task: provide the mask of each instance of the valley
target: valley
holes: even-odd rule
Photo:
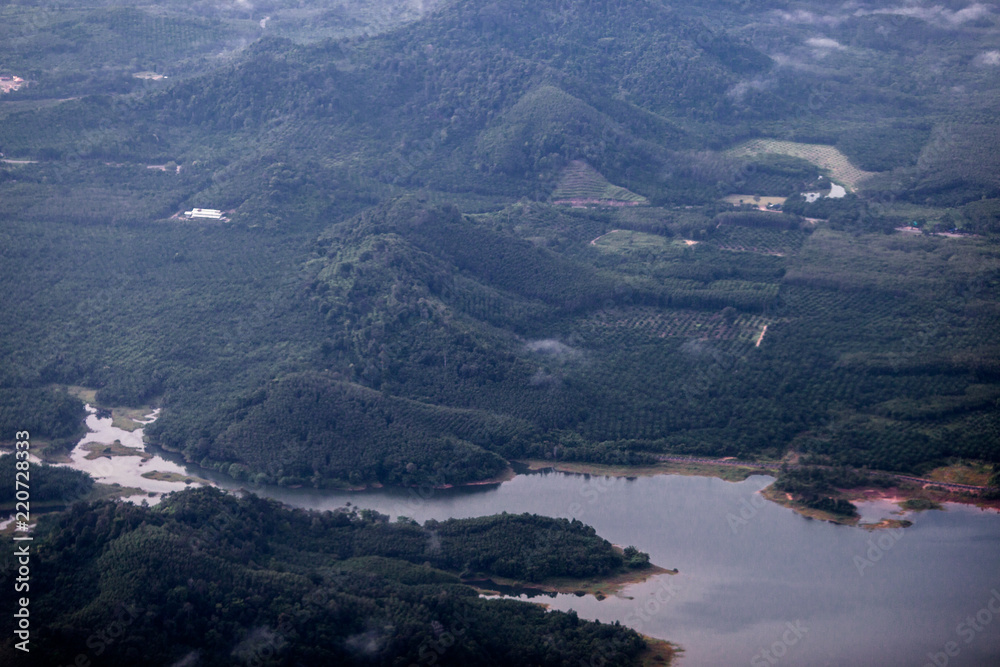
[[[916,664],[952,639],[955,618],[978,610],[994,585],[1000,490],[1000,142],[997,9],[975,1],[829,4],[806,0],[591,3],[583,0],[297,1],[66,0],[57,8],[27,0],[0,5],[0,464],[6,478],[31,471],[32,520],[4,524],[5,539],[32,536],[32,665],[95,660],[87,639],[128,610],[129,630],[103,648],[114,664],[615,664],[734,664],[759,661],[777,645],[789,664]],[[516,585],[548,589],[547,610],[520,599],[481,599],[477,581],[517,598]],[[967,664],[993,664],[1000,648],[987,632],[961,648]],[[0,556],[0,581],[13,582],[16,562]],[[21,658],[8,632],[0,656]]]

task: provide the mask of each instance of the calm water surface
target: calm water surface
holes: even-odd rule
[[[386,489],[354,493],[256,486],[253,491],[296,507],[332,510],[350,504],[420,521],[486,515],[504,511],[580,519],[617,545],[633,545],[650,553],[653,563],[681,571],[676,575],[660,575],[605,599],[564,595],[541,599],[555,609],[574,610],[583,618],[622,623],[643,633],[679,643],[684,650],[681,667],[742,665],[861,666],[1000,666],[1000,513],[950,503],[944,511],[907,514],[911,528],[871,531],[806,519],[759,496],[773,478],[758,475],[736,484],[713,478],[669,475],[631,479],[541,472],[520,475],[502,484],[446,490]],[[88,471],[100,480],[141,487],[156,497],[141,496],[150,503],[185,484],[150,480],[141,476],[152,469],[201,476],[224,488],[239,488],[230,478],[184,464],[176,456],[142,444],[142,431],[126,432],[91,414],[87,422],[91,431],[73,453],[71,466]],[[115,442],[161,456],[85,460],[84,442]],[[874,522],[899,510],[884,500],[859,506],[864,520]]]
[[[604,600],[565,595],[542,599],[556,609],[575,609],[581,617],[625,624],[644,633],[678,643],[685,649],[680,667],[735,665],[841,665],[906,666],[941,665],[1000,666],[1000,614],[989,609],[1000,611],[1000,514],[952,504],[945,510],[907,515],[914,525],[905,529],[871,531],[809,520],[759,497],[772,478],[758,475],[738,484],[705,477],[663,476],[628,479],[546,472],[522,475],[500,485],[472,489],[434,490],[383,490],[355,493],[268,488],[255,491],[298,507],[332,510],[347,503],[421,521],[507,512],[526,512],[581,519],[617,545],[634,545],[650,553],[654,564],[681,570],[678,575],[661,575]],[[866,520],[888,517],[895,505],[870,503],[861,507]],[[944,655],[949,642],[953,643],[953,656]]]

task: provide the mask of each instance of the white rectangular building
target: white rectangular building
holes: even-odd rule
[[[218,220],[222,219],[222,211],[214,209],[209,209],[195,208],[189,211],[185,211],[184,215],[189,218],[209,219]]]

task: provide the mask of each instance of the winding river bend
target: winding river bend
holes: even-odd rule
[[[616,544],[634,545],[650,553],[654,564],[679,569],[678,575],[662,575],[602,600],[565,594],[541,599],[555,609],[575,609],[581,617],[625,624],[649,635],[677,642],[683,649],[680,667],[732,665],[877,665],[881,667],[933,665],[932,656],[942,665],[1000,666],[1000,513],[950,503],[945,510],[907,514],[911,527],[872,531],[806,519],[761,497],[758,492],[770,483],[771,477],[757,475],[737,484],[713,478],[668,475],[630,479],[546,472],[519,475],[503,484],[481,487],[425,491],[389,489],[350,493],[266,487],[254,491],[302,508],[334,509],[347,503],[421,521],[507,512],[526,512],[580,519]],[[864,521],[896,518],[894,505],[882,502],[861,505]],[[232,481],[215,480],[233,489]]]

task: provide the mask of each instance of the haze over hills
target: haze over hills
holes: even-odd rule
[[[82,394],[105,406],[162,408],[145,432],[150,442],[248,485],[332,488],[395,486],[429,488],[494,480],[518,459],[633,466],[676,455],[792,462],[775,487],[813,509],[851,519],[854,509],[835,489],[874,483],[860,468],[920,475],[954,461],[971,461],[1000,484],[1000,120],[1000,12],[977,1],[816,3],[810,0],[593,1],[589,0],[151,1],[133,2],[0,3],[0,133],[0,435],[30,429],[36,454],[58,463],[81,436]],[[117,664],[177,663],[344,664],[569,664],[598,655],[623,666],[651,660],[645,640],[631,630],[509,601],[485,600],[461,581],[493,576],[538,583],[556,577],[608,576],[649,564],[645,553],[617,550],[581,522],[511,515],[426,524],[350,510],[327,514],[286,510],[261,499],[197,490],[168,497],[156,508],[93,501],[47,518],[38,527],[39,630],[49,642],[41,660],[62,659],[129,601],[142,607],[127,640],[111,648]],[[46,502],[60,505],[96,492],[82,473],[33,464]],[[471,617],[449,651],[436,640]],[[219,210],[217,220],[185,216],[194,207]],[[15,572],[7,552],[0,573]]]

